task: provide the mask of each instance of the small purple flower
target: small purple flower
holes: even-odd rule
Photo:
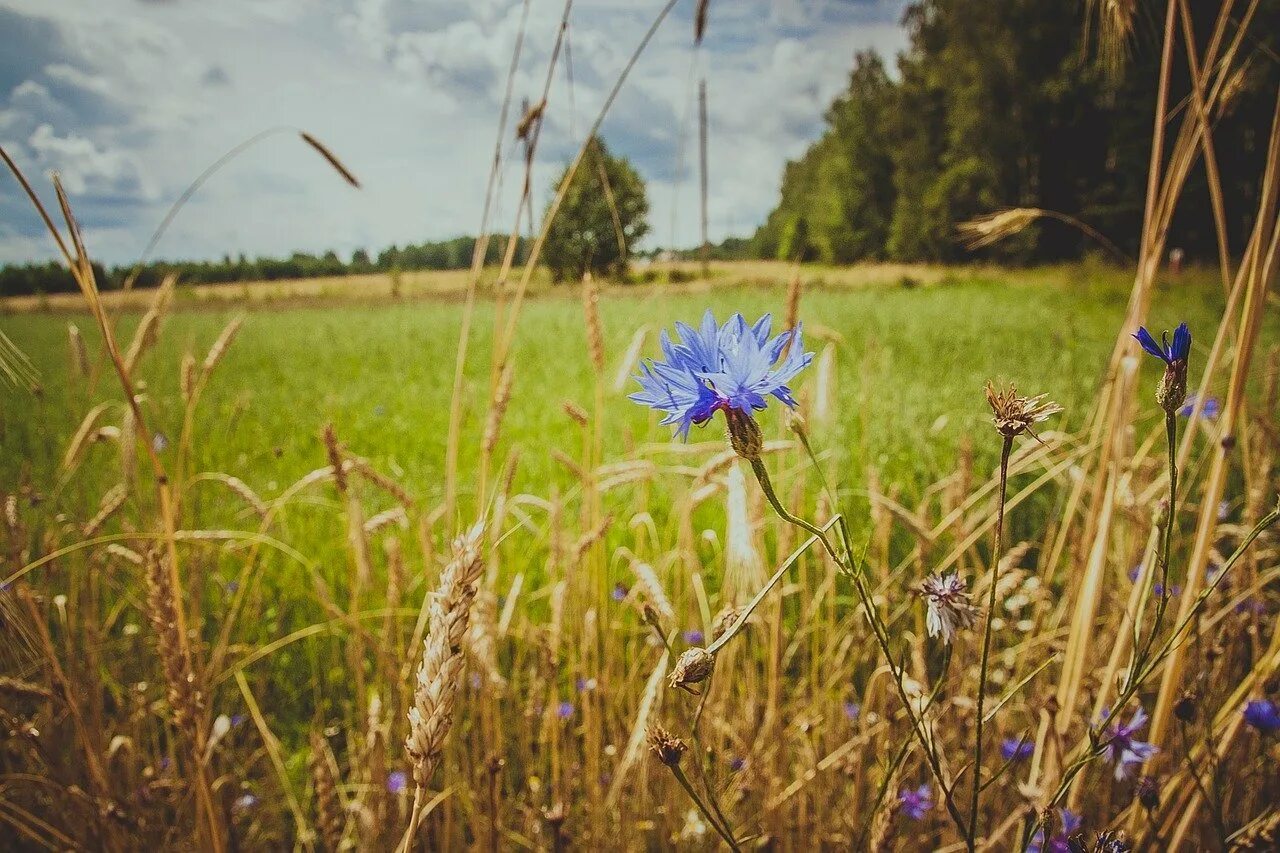
[[[621,602],[625,600],[630,590],[623,583],[615,583],[611,595],[612,599],[616,602]]]
[[[1142,562],[1132,567],[1127,574],[1129,580],[1136,583],[1141,573],[1143,566]]]
[[[1070,836],[1079,830],[1083,820],[1068,809],[1059,809],[1060,831],[1051,836],[1046,844],[1043,829],[1038,829],[1032,838],[1027,848],[1027,853],[1070,853],[1071,848],[1069,841]]]
[[[972,627],[980,611],[973,605],[966,588],[966,582],[958,577],[957,572],[945,575],[932,575],[920,583],[916,590],[927,602],[926,626],[930,637],[941,635],[943,642],[949,644],[958,630]]]
[[[1022,736],[1022,738],[1005,738],[1001,745],[1001,756],[1006,761],[1022,761],[1030,758],[1034,751],[1034,743]]]
[[[1243,716],[1246,723],[1264,734],[1273,734],[1280,731],[1280,709],[1274,701],[1263,699],[1248,701],[1243,711]]]
[[[557,705],[557,715],[561,720],[565,720],[571,718],[575,712],[575,708],[572,702],[564,700]]]
[[[1216,419],[1220,413],[1220,402],[1216,397],[1206,396],[1201,411],[1203,417],[1210,420]],[[1178,410],[1178,414],[1183,417],[1190,417],[1197,402],[1197,394],[1193,392],[1188,394],[1185,402]]]
[[[861,710],[861,705],[856,702],[846,700],[842,705],[842,709],[844,714],[849,721],[854,722],[859,718]]]
[[[575,680],[575,687],[578,692],[588,692],[595,689],[597,685],[596,679],[592,678],[587,678],[579,675]]]
[[[469,682],[470,688],[474,691],[480,690],[483,684],[483,680],[480,674],[476,672],[471,672],[469,675]]]
[[[1158,582],[1153,585],[1153,593],[1157,596],[1162,598],[1165,597],[1165,586]],[[1170,597],[1175,597],[1179,596],[1182,590],[1181,585],[1174,585],[1170,587],[1169,594]]]
[[[740,757],[735,757],[730,762],[730,768],[732,772],[740,772],[745,767],[746,763],[745,759]]]
[[[702,631],[696,628],[692,628],[683,632],[683,639],[686,644],[690,645],[699,646],[703,644],[704,640],[704,635]]]
[[[232,728],[237,727],[243,724],[247,718],[245,714],[235,714],[230,717]]]
[[[401,770],[391,771],[387,778],[386,785],[387,791],[393,794],[399,794],[407,788],[407,775],[405,771]]]
[[[899,805],[903,813],[913,820],[922,820],[929,811],[933,809],[934,803],[931,788],[926,782],[915,789],[907,788],[902,789],[899,794]]]
[[[1105,753],[1108,760],[1115,764],[1115,779],[1122,780],[1128,777],[1130,765],[1144,763],[1158,751],[1157,747],[1149,743],[1137,740],[1134,735],[1147,724],[1148,715],[1140,705],[1135,711],[1128,724],[1112,723],[1108,733],[1109,737],[1104,744]],[[1104,714],[1104,720],[1110,720],[1110,714]]]

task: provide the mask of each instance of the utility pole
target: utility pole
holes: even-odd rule
[[[703,278],[709,278],[709,257],[710,247],[708,237],[708,185],[707,124],[706,82],[705,77],[700,80],[699,91],[700,156],[701,210],[701,261]]]

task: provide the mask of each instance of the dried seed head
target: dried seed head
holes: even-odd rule
[[[730,444],[735,452],[742,458],[749,461],[759,461],[763,446],[763,438],[759,425],[753,417],[733,407],[725,409]]]
[[[650,749],[657,758],[665,765],[669,767],[676,767],[680,762],[682,755],[687,749],[686,744],[679,738],[673,735],[660,726],[654,725],[647,730],[647,737]]]
[[[687,688],[688,685],[699,683],[706,680],[711,674],[714,667],[714,656],[703,647],[692,647],[683,652],[677,661],[672,671],[669,684],[673,687]]]
[[[742,612],[732,605],[727,605],[717,614],[713,621],[712,628],[712,639],[715,640],[722,636],[736,623],[741,613]]]
[[[1177,359],[1166,365],[1165,371],[1160,380],[1157,387],[1156,398],[1158,405],[1167,413],[1173,414],[1184,405],[1187,395],[1187,361],[1183,359]]]
[[[957,573],[929,576],[918,586],[917,593],[927,601],[927,629],[931,637],[941,635],[944,643],[950,643],[958,629],[972,627],[980,610],[971,603],[965,581],[959,578]]]
[[[587,426],[589,419],[588,413],[580,406],[571,400],[566,399],[562,401],[562,408],[566,415],[576,422],[581,426]]]
[[[1046,401],[1043,394],[1030,398],[1018,396],[1015,386],[1011,385],[1001,390],[988,381],[986,388],[986,396],[993,413],[993,423],[997,431],[1006,438],[1011,438],[1025,431],[1036,437],[1031,427],[1062,411],[1062,408],[1055,403]]]

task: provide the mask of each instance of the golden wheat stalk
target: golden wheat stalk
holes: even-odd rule
[[[417,672],[413,706],[408,715],[410,729],[405,744],[417,785],[426,787],[441,759],[452,722],[456,696],[463,674],[464,659],[462,649],[469,622],[471,606],[476,594],[476,583],[484,567],[481,551],[484,525],[478,524],[454,540],[452,560],[442,572],[436,593],[430,607],[427,636],[424,641],[422,659]]]

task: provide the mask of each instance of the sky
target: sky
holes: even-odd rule
[[[512,137],[521,102],[541,97],[564,0],[513,0],[0,0],[0,143],[54,208],[50,173],[59,172],[94,258],[111,265],[135,262],[170,205],[203,170],[241,142],[272,128],[285,128],[252,144],[207,180],[174,221],[152,256],[179,260],[337,250],[339,254],[478,232],[514,46],[527,16],[491,229],[511,229],[524,163]],[[630,159],[647,183],[651,208],[648,247],[698,243],[696,81],[705,75],[708,90],[710,239],[751,234],[777,201],[782,169],[822,132],[822,112],[845,84],[856,50],[873,49],[890,58],[907,43],[899,22],[906,0],[711,0],[706,40],[694,49],[692,0],[679,0],[629,77],[601,130],[609,149]],[[553,194],[552,182],[573,155],[626,61],[663,5],[662,0],[574,0],[567,46],[553,77],[533,178],[534,206],[539,215]],[[0,172],[0,264],[50,259],[55,248],[15,181]],[[350,188],[294,131],[303,129],[323,141],[360,178],[362,189]]]

